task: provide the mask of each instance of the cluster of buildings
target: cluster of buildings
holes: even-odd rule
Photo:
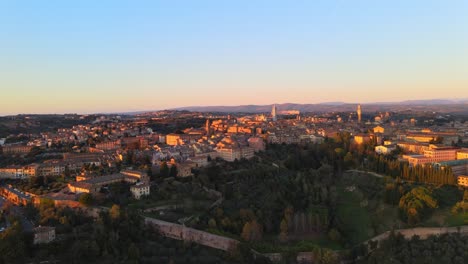
[[[354,143],[358,145],[369,144],[375,145],[374,150],[377,154],[387,155],[394,154],[398,149],[400,154],[400,160],[408,162],[410,166],[426,165],[437,167],[442,169],[450,167],[457,178],[460,186],[468,187],[468,149],[454,146],[458,143],[468,143],[468,124],[455,121],[448,123],[444,126],[433,126],[429,128],[420,128],[416,127],[419,121],[414,118],[402,120],[392,120],[391,115],[389,112],[377,114],[372,122],[362,120],[362,108],[359,104],[355,113],[355,119],[353,119],[353,113],[351,113],[348,119],[350,122],[343,122],[342,116],[336,115],[334,121],[332,114],[320,117],[310,117],[306,119],[315,124],[316,133],[323,136],[332,137],[342,132],[348,132],[352,137]],[[434,120],[422,120],[423,123]],[[354,120],[358,122],[351,122]]]
[[[23,155],[28,153],[32,150],[33,146],[31,145],[27,145],[19,143],[14,143],[16,144],[10,144],[2,145],[0,148],[0,149],[3,154],[10,155]]]
[[[82,179],[68,186],[74,192],[95,192],[103,186],[116,181],[127,181],[131,179],[121,173],[85,179],[78,174],[90,167],[116,167],[116,163],[121,161],[130,150],[137,155],[150,158],[153,168],[159,168],[164,161],[170,167],[177,166],[177,177],[190,177],[194,168],[206,166],[210,160],[219,158],[231,162],[236,160],[252,158],[256,152],[263,151],[268,143],[283,144],[296,144],[321,143],[328,137],[334,137],[343,132],[349,132],[355,144],[361,145],[373,142],[376,153],[387,155],[399,149],[405,153],[401,158],[407,160],[411,166],[429,164],[440,166],[451,166],[459,177],[468,174],[463,168],[463,162],[458,160],[468,159],[467,150],[451,146],[457,141],[468,142],[468,124],[453,122],[451,126],[426,129],[418,129],[414,126],[419,122],[413,118],[402,120],[392,119],[392,114],[388,112],[377,114],[369,120],[364,120],[362,107],[358,104],[355,112],[347,113],[328,113],[317,115],[300,115],[299,111],[279,111],[274,104],[270,114],[247,114],[236,117],[207,115],[184,112],[164,111],[139,115],[135,117],[123,118],[116,116],[103,116],[90,123],[56,130],[56,132],[44,132],[27,142],[3,145],[1,149],[4,155],[19,156],[28,154],[34,147],[53,149],[59,145],[69,144],[73,149],[65,153],[61,153],[62,157],[26,165],[11,165],[0,168],[0,179],[24,179],[37,176],[48,176],[52,177],[67,174]],[[148,125],[150,121],[178,120],[176,118],[206,118],[205,126],[163,133],[154,131]],[[149,189],[147,181],[140,180],[131,189],[144,196]],[[288,117],[279,118],[279,113]]]
[[[31,177],[38,176],[39,166],[38,164],[32,164],[30,165],[23,166],[19,165],[12,165],[2,168],[0,168],[0,179],[25,179]]]
[[[192,128],[184,130],[182,133],[174,133],[163,135],[155,135],[155,144],[153,147],[153,164],[157,165],[164,161],[175,160],[171,164],[176,165],[178,169],[178,175],[183,177],[189,175],[187,168],[199,167],[207,164],[207,159],[213,159],[220,158],[231,162],[236,160],[252,158],[256,152],[265,150],[266,143],[283,143],[287,144],[298,143],[296,144],[309,142],[318,143],[322,142],[324,138],[318,134],[315,129],[297,120],[279,120],[277,116],[277,111],[276,106],[273,106],[271,115],[267,118],[264,114],[258,115],[248,115],[238,118],[212,119],[207,120],[204,128]]]
[[[462,149],[454,147],[449,146],[441,145],[430,144],[427,149],[423,150],[422,154],[415,154],[403,155],[403,158],[407,160],[411,166],[422,165],[430,163],[442,162],[455,160],[460,159],[465,159],[465,155],[467,154],[467,149]]]
[[[96,194],[100,192],[102,188],[111,184],[122,182],[133,184],[130,188],[133,195],[136,199],[140,199],[143,196],[150,194],[150,180],[147,174],[143,172],[134,170],[123,170],[118,173],[102,176],[96,176],[88,175],[84,173],[76,177],[76,181],[68,184],[68,189],[72,192],[78,194],[83,193]]]
[[[31,202],[34,195],[26,192],[21,191],[15,188],[11,185],[2,185],[4,186],[0,186],[0,196],[11,202],[16,205],[20,205],[24,206]]]
[[[67,171],[78,173],[81,168],[87,165],[102,166],[112,166],[112,159],[105,159],[105,155],[118,156],[132,149],[150,155],[155,165],[159,162],[175,159],[177,167],[204,166],[208,157],[212,159],[221,158],[231,162],[237,159],[252,158],[255,152],[264,150],[267,142],[284,144],[313,142],[320,143],[323,139],[311,125],[297,120],[278,120],[278,111],[275,104],[270,115],[248,115],[237,118],[228,117],[223,119],[211,116],[203,128],[191,128],[167,134],[153,132],[151,128],[147,127],[148,117],[142,116],[132,120],[124,120],[119,117],[100,117],[90,124],[77,125],[70,128],[59,129],[55,132],[44,132],[29,141],[13,145],[3,145],[3,155],[24,155],[29,153],[34,146],[44,148],[53,148],[58,145],[74,145],[73,152],[91,154],[96,155],[86,160],[82,157],[82,161],[62,159],[24,166],[10,166],[0,169],[0,178],[22,179],[35,176],[58,176]],[[154,116],[155,119],[163,119],[171,113],[169,112]],[[299,111],[288,111],[287,115],[299,114]]]
[[[399,159],[407,161],[410,166],[432,166],[443,169],[450,167],[460,186],[468,188],[468,149],[455,147],[456,143],[468,143],[468,123],[453,122],[445,126],[418,129],[416,125],[426,121],[413,118],[398,120],[392,118],[393,112],[377,113],[368,120],[364,120],[362,107],[358,104],[355,112],[347,113],[328,113],[317,115],[302,115],[297,111],[279,111],[276,105],[272,105],[271,113],[241,115],[237,117],[195,114],[186,112],[163,111],[125,118],[114,116],[103,116],[88,124],[59,129],[55,132],[45,132],[30,137],[30,141],[11,144],[5,144],[5,139],[0,139],[0,154],[12,157],[25,157],[35,148],[46,149],[54,154],[53,158],[25,165],[12,164],[0,168],[0,179],[20,180],[38,176],[55,177],[62,176],[75,177],[61,193],[51,193],[39,196],[19,190],[8,184],[0,185],[0,195],[16,205],[37,204],[42,196],[54,200],[55,204],[78,206],[77,197],[87,194],[99,196],[110,184],[125,183],[130,184],[130,191],[135,200],[150,195],[151,187],[150,178],[146,172],[130,169],[116,169],[130,152],[137,156],[148,158],[153,170],[158,170],[164,162],[170,168],[176,167],[176,177],[191,177],[194,169],[206,166],[214,159],[222,159],[229,162],[255,157],[255,153],[266,150],[266,144],[297,144],[322,143],[325,139],[339,136],[345,131],[356,145],[365,145],[371,143],[376,153],[389,156],[399,150]],[[149,121],[163,121],[194,117],[206,119],[204,126],[179,130],[161,132],[155,131],[149,127]],[[35,227],[33,231],[35,244],[48,243],[56,239],[54,227]],[[90,172],[91,168],[110,168],[117,173],[102,174]],[[62,150],[63,145],[68,146],[67,151]]]
[[[401,160],[407,161],[410,166],[415,166],[419,165],[426,166],[431,166],[443,169],[450,167],[457,178],[460,186],[468,187],[467,179],[468,171],[468,149],[454,146],[458,142],[466,140],[468,130],[466,126],[461,124],[461,128],[456,128],[455,124],[449,127],[439,127],[432,129],[425,128],[421,129],[417,129],[411,125],[407,126],[402,125],[397,127],[379,125],[375,127],[368,133],[363,133],[354,135],[354,141],[358,144],[362,144],[370,142],[376,143],[375,152],[379,154],[388,155],[394,153],[398,148],[403,153],[400,157]]]
[[[53,154],[55,158],[25,165],[8,165],[0,168],[0,179],[20,180],[39,176],[56,177],[61,176],[76,177],[76,181],[68,182],[66,193],[57,194],[51,198],[64,201],[85,193],[98,194],[110,184],[121,182],[129,183],[132,195],[137,199],[150,194],[151,185],[147,173],[131,170],[122,170],[117,173],[98,176],[99,173],[89,173],[93,168],[110,167],[117,171],[117,166],[131,150],[136,156],[149,157],[154,168],[159,168],[164,161],[169,167],[176,166],[178,177],[188,177],[193,175],[193,169],[208,165],[210,160],[221,159],[231,162],[236,160],[252,158],[256,152],[265,150],[267,143],[301,144],[311,142],[320,143],[325,138],[319,134],[314,124],[297,118],[289,119],[279,119],[277,107],[273,106],[271,114],[245,115],[237,118],[210,116],[202,128],[190,128],[169,133],[157,133],[147,126],[150,119],[163,120],[168,117],[178,119],[169,112],[162,115],[142,116],[125,120],[119,117],[100,117],[88,124],[77,125],[70,128],[62,128],[54,132],[44,132],[37,135],[29,135],[30,141],[6,145],[2,144],[1,149],[2,155],[23,158],[30,154],[32,149],[36,147],[49,154]],[[1,195],[18,204],[25,204],[34,200],[34,196],[4,185],[1,190]],[[194,116],[189,113],[179,113],[187,118]],[[296,111],[286,113],[291,115],[300,114]],[[67,146],[67,151],[63,151],[63,146]],[[66,197],[57,198],[61,195]]]
[[[34,163],[26,165],[11,165],[1,168],[0,169],[0,179],[26,179],[31,177],[40,176],[56,177],[64,175],[67,172],[73,174],[79,173],[85,166],[102,166],[100,165],[114,166],[117,156],[104,153],[61,153],[62,159],[56,159],[46,160],[41,163]]]

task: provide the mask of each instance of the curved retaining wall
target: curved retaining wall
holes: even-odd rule
[[[154,227],[164,236],[175,239],[180,240],[187,241],[199,244],[213,248],[218,249],[225,251],[232,251],[236,249],[239,243],[237,240],[221,236],[216,235],[203,231],[198,230],[181,225],[163,221],[147,217],[145,217],[145,223]]]
[[[179,240],[188,241],[224,251],[232,251],[236,249],[240,242],[234,239],[229,238],[190,228],[181,225],[159,220],[153,218],[145,217],[145,224],[155,227],[163,236]],[[423,239],[425,239],[432,235],[438,235],[450,233],[460,233],[468,235],[468,226],[462,226],[458,227],[425,228],[424,227],[418,228],[393,230],[396,233],[402,234],[406,239],[410,239],[416,235]],[[313,254],[310,252],[302,252],[298,254],[297,259],[301,263],[313,263]],[[279,253],[271,253],[263,254],[253,251],[258,255],[262,255],[268,258],[274,262],[280,262],[283,256]],[[388,231],[379,235],[362,243],[369,245],[369,242],[373,241],[377,241],[379,242],[389,237],[392,231]]]
[[[394,230],[394,233],[403,235],[406,239],[410,239],[414,236],[418,236],[422,239],[425,239],[432,235],[438,235],[450,233],[457,233],[468,234],[468,226],[462,226],[458,227],[436,227],[432,228],[426,227],[421,227],[408,229],[404,229]],[[388,231],[381,234],[364,242],[364,244],[368,243],[371,241],[377,241],[379,242],[384,239],[388,238],[392,231]]]

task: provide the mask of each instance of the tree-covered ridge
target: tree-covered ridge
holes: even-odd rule
[[[56,208],[47,203],[37,209],[28,208],[28,214],[42,224],[56,227],[57,237],[56,241],[45,245],[33,245],[31,232],[24,233],[20,221],[12,219],[12,226],[0,234],[0,263],[37,263],[44,261],[63,263],[188,263],[243,263],[250,260],[239,253],[231,255],[194,244],[174,240],[160,236],[158,232],[144,225],[141,217],[137,212],[115,205],[107,212],[102,212],[96,220],[81,212],[66,208]]]
[[[229,163],[218,160],[208,167],[197,172],[194,180],[223,193],[224,201],[219,207],[192,222],[194,227],[252,242],[265,250],[290,245],[295,241],[308,240],[320,245],[335,248],[351,247],[371,237],[392,229],[415,226],[427,220],[434,211],[449,209],[461,200],[461,192],[456,187],[448,185],[446,179],[453,176],[446,174],[440,184],[424,186],[424,182],[405,180],[402,176],[402,170],[407,165],[391,158],[387,159],[367,152],[370,146],[357,146],[350,143],[345,133],[336,139],[330,139],[322,144],[298,145],[268,145],[267,149],[251,161],[243,160]],[[360,172],[345,172],[349,169],[360,169],[368,167],[389,176],[380,178]],[[269,241],[270,245],[264,245],[264,241]]]
[[[433,225],[429,220],[433,215],[452,213],[455,217],[449,225],[460,225],[460,219],[466,214],[466,201],[463,197],[463,192],[447,181],[449,174],[438,176],[434,172],[432,180],[429,172],[412,179],[404,176],[405,164],[391,157],[387,158],[372,154],[371,145],[358,146],[351,143],[348,134],[344,133],[333,139],[328,139],[322,144],[296,145],[270,145],[253,159],[230,162],[214,159],[208,167],[196,169],[194,178],[178,179],[163,162],[160,173],[152,176],[158,188],[153,188],[151,195],[138,201],[132,199],[127,184],[115,184],[108,187],[109,194],[102,203],[107,205],[118,204],[107,213],[102,214],[95,221],[66,208],[56,208],[46,202],[40,209],[26,208],[37,224],[55,226],[61,240],[48,246],[34,247],[26,240],[16,244],[23,247],[16,250],[25,256],[22,260],[38,257],[50,260],[49,256],[74,263],[78,260],[92,263],[93,258],[107,264],[117,261],[148,263],[189,263],[193,258],[194,263],[219,263],[223,261],[246,261],[247,253],[236,256],[225,255],[217,251],[195,250],[193,245],[187,245],[162,238],[141,224],[140,213],[131,209],[142,210],[162,205],[163,200],[178,205],[171,213],[151,212],[149,216],[177,223],[181,218],[187,226],[241,240],[243,249],[253,248],[261,252],[281,252],[291,256],[297,252],[308,251],[328,259],[333,250],[347,251],[364,241],[389,230],[422,225]],[[39,178],[24,184],[31,189],[52,185],[48,178]],[[93,196],[83,195],[80,201],[83,205],[100,204]],[[203,193],[205,189],[216,190],[216,197],[210,197]],[[134,164],[135,155],[127,155],[124,159]],[[367,174],[365,170],[375,171],[381,174]],[[221,203],[211,207],[221,197]],[[193,206],[197,200],[200,206]]]
[[[288,230],[283,229],[283,236],[286,232],[291,235],[295,233],[312,233],[327,230],[329,223],[329,212],[328,205],[333,202],[335,189],[330,185],[333,181],[332,168],[326,165],[317,170],[310,170],[294,173],[287,170],[278,170],[274,167],[268,168],[264,164],[255,169],[229,175],[223,175],[219,177],[231,181],[227,182],[220,181],[215,183],[224,189],[225,201],[222,207],[214,211],[209,221],[210,227],[217,227],[223,231],[239,235],[243,233],[247,240],[258,240],[262,237],[247,235],[248,230],[260,228],[267,233],[277,233],[280,229],[281,221],[287,221]]]
[[[429,165],[422,166],[422,165],[411,166],[407,163],[393,158],[388,158],[381,155],[372,154],[368,156],[368,161],[366,168],[373,171],[404,180],[410,182],[416,182],[430,184],[441,184],[456,185],[456,178],[453,174],[452,169],[449,167],[443,170]]]
[[[468,236],[455,233],[456,234],[446,234],[438,236],[432,236],[422,241],[418,236],[408,240],[399,235],[392,234],[389,238],[380,243],[380,247],[356,263],[361,264],[420,264],[440,264],[461,264],[468,263]]]

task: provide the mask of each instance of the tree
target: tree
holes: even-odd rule
[[[334,228],[332,229],[328,232],[328,236],[331,241],[338,242],[341,240],[341,236],[338,230]]]
[[[288,224],[285,218],[284,220],[284,217],[280,224],[280,241],[285,242],[287,241],[288,237]]]
[[[423,187],[414,188],[400,199],[399,205],[400,211],[404,219],[411,225],[418,223],[422,218],[438,206],[437,201],[432,197],[432,193],[427,188]]]
[[[129,260],[135,261],[133,262],[135,263],[139,263],[138,260],[140,259],[140,255],[138,247],[132,242],[128,248],[128,256]]]
[[[244,226],[241,235],[241,237],[246,241],[257,241],[261,240],[262,236],[262,226],[256,221],[258,220],[254,220],[247,222]]]
[[[162,162],[160,166],[160,173],[161,177],[165,178],[169,176],[169,166],[168,168],[167,162]]]
[[[292,223],[292,219],[294,215],[294,210],[292,206],[290,204],[289,206],[285,208],[284,213],[284,220],[285,218],[287,225],[288,223],[288,228],[291,223]]]
[[[352,166],[354,162],[354,157],[351,152],[347,152],[347,153],[344,157],[344,162],[346,167],[348,168],[352,167]]]
[[[246,222],[243,227],[241,235],[241,238],[246,241],[250,241],[251,227],[251,226],[250,222]]]
[[[209,227],[215,229],[217,227],[216,220],[212,218],[208,221],[208,223]]]
[[[121,214],[120,207],[119,205],[114,204],[111,208],[109,212],[109,216],[114,220],[119,219]]]
[[[172,165],[170,169],[169,176],[172,177],[176,177],[178,172],[177,169],[176,165]]]
[[[79,201],[82,205],[88,206],[92,204],[93,200],[93,198],[91,194],[89,193],[84,193],[80,196]]]
[[[325,264],[332,264],[337,263],[337,258],[333,251],[332,251],[329,249],[322,249],[321,252],[321,256],[320,263]]]
[[[22,235],[23,230],[19,222],[15,221],[12,226],[11,226],[6,230],[0,234],[0,263],[22,263],[24,258],[26,255],[26,247],[25,242]]]

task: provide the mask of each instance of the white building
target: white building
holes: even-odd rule
[[[132,194],[135,199],[139,199],[143,196],[148,196],[150,193],[150,184],[148,183],[137,183],[137,184],[130,187],[130,190]]]
[[[396,150],[396,146],[394,145],[380,145],[375,147],[375,151],[378,155],[379,154],[387,155]]]
[[[33,243],[36,244],[46,244],[51,242],[54,241],[56,236],[55,231],[55,227],[52,227],[40,226],[33,229],[34,236]]]

